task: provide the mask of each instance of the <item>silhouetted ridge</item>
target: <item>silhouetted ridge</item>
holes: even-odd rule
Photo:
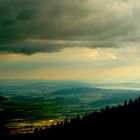
[[[90,139],[99,139],[103,137],[104,139],[109,138],[113,139],[125,137],[135,137],[139,137],[140,127],[140,97],[139,97],[133,101],[131,99],[127,102],[125,101],[123,105],[119,105],[115,107],[112,107],[106,106],[106,108],[101,110],[101,112],[94,112],[89,114],[85,114],[82,118],[78,115],[70,120],[65,119],[65,121],[56,125],[52,125],[50,128],[40,129],[36,129],[33,134],[29,134],[21,136],[17,136],[18,139],[32,139],[43,140],[62,139],[66,139],[64,140],[71,139],[84,139],[85,137],[85,140]],[[14,139],[16,138],[15,136]]]
[[[0,102],[2,102],[9,99],[5,98],[7,97],[2,96],[0,96]]]

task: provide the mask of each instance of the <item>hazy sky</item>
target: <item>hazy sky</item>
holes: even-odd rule
[[[139,17],[140,9],[140,1],[136,0],[0,0],[0,79],[40,79],[59,80],[63,79],[78,80],[89,80],[105,82],[117,82],[121,81],[136,82],[140,82],[140,15]]]

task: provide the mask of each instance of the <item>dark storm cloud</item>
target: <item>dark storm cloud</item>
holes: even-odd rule
[[[72,41],[62,40],[64,41],[56,40],[45,41],[39,40],[41,41],[34,40],[32,41],[24,42],[23,41],[21,45],[20,43],[14,44],[4,44],[0,45],[0,52],[7,53],[20,53],[30,55],[39,52],[46,52],[48,53],[57,52],[65,48],[80,47],[97,48],[111,48],[113,43],[115,42],[107,41],[96,41],[98,42],[90,41]],[[115,45],[115,44],[113,45],[114,47]]]
[[[119,0],[115,1],[109,0],[58,0],[23,0],[25,1],[17,0],[0,0],[0,52],[11,52],[20,53],[31,54],[39,52],[55,52],[67,47],[87,47],[94,48],[101,47],[99,48],[112,47],[121,47],[121,42],[134,41],[136,43],[140,36],[139,27],[139,22],[140,2],[133,0]],[[30,41],[34,39],[34,42]]]

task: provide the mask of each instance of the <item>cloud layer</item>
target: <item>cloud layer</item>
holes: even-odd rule
[[[139,45],[140,31],[140,19],[139,15],[140,9],[140,2],[136,0],[119,0],[115,1],[109,0],[58,0],[26,0],[22,1],[16,0],[0,0],[0,52],[7,52],[18,53],[31,54],[39,52],[56,52],[62,49],[72,47],[78,47],[101,48],[106,48],[110,47],[114,48],[119,47],[123,47],[130,42],[132,42]]]

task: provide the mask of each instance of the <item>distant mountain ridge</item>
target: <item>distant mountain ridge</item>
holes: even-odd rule
[[[73,87],[75,88],[70,88],[66,89],[58,90],[54,92],[53,93],[53,94],[58,95],[62,94],[60,95],[67,94],[73,94],[86,93],[84,94],[91,92],[98,92],[103,90],[100,88],[95,88],[91,87],[93,88],[87,87]]]

